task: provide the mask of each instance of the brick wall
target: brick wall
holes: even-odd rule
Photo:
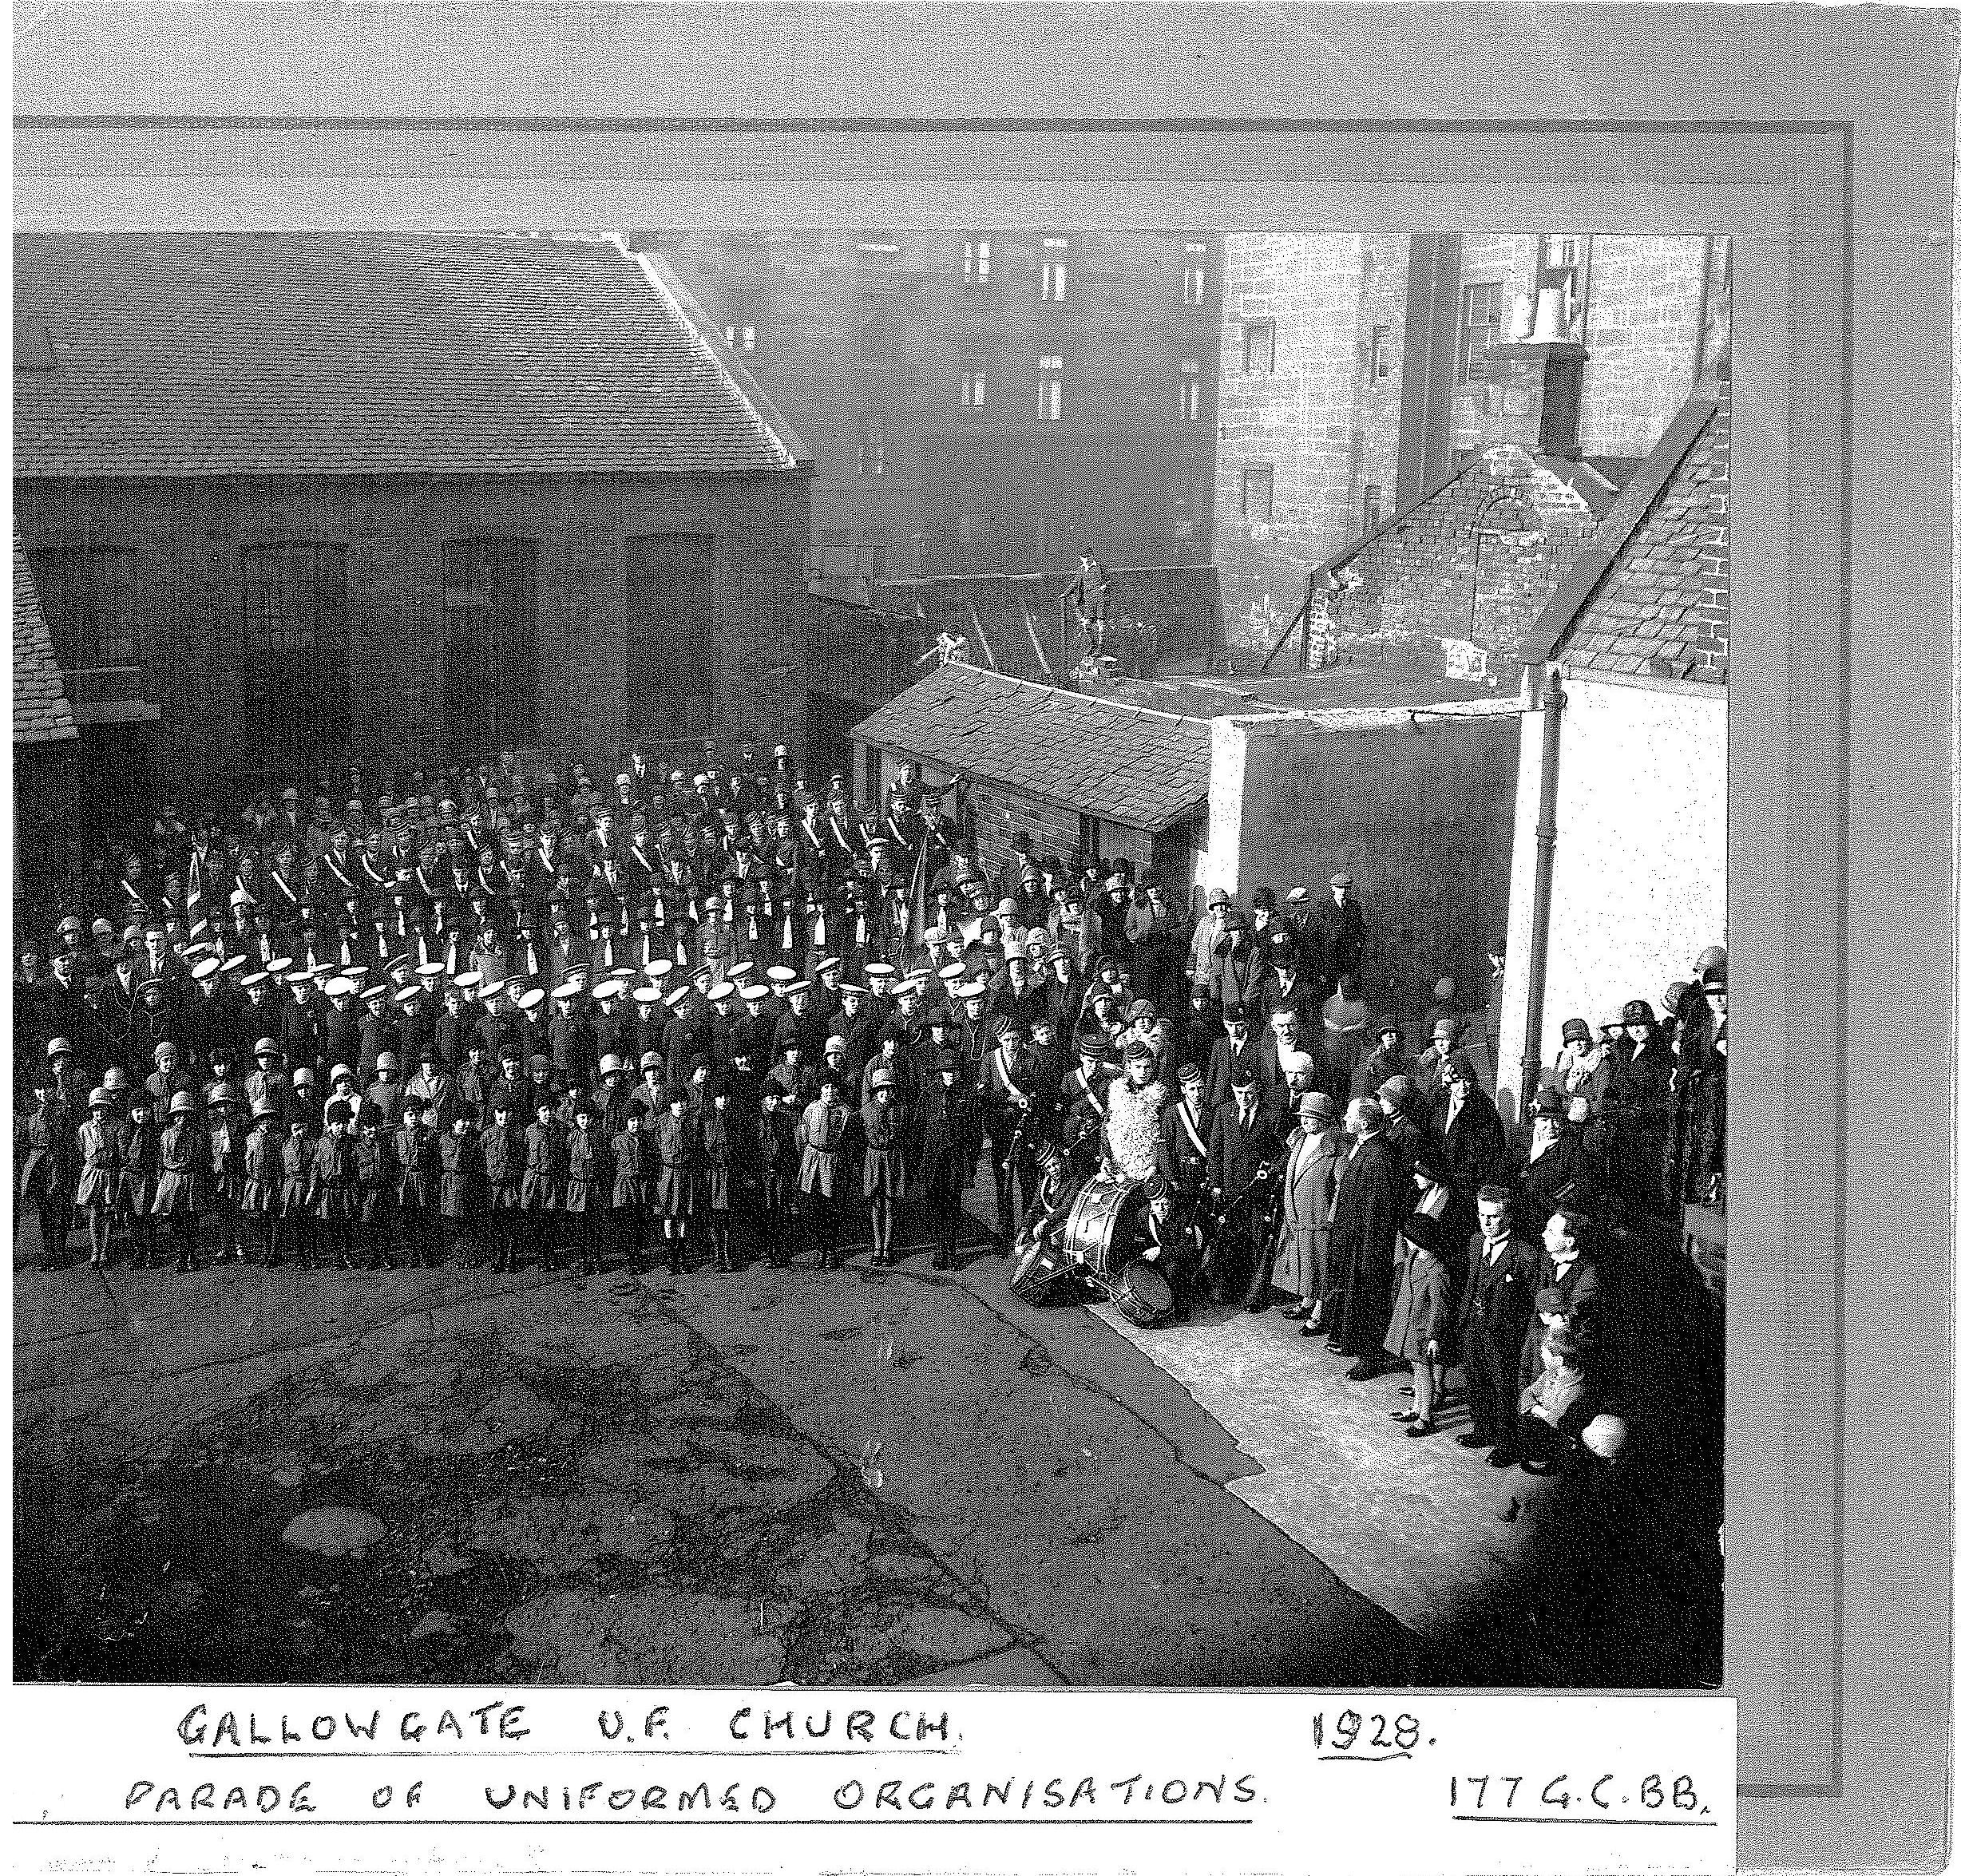
[[[1376,657],[1443,671],[1450,644],[1475,647],[1470,675],[1506,683],[1517,646],[1598,527],[1597,517],[1566,482],[1522,449],[1502,446],[1486,452],[1349,561],[1341,573],[1355,583],[1344,590],[1317,584],[1310,638],[1311,655]]]
[[[306,539],[347,543],[352,756],[377,769],[448,755],[443,726],[443,542],[469,536],[518,536],[539,541],[537,628],[540,742],[603,763],[642,726],[625,661],[624,540],[632,536],[664,532],[707,534],[715,539],[711,659],[715,731],[723,738],[802,744],[807,685],[802,576],[808,535],[808,477],[787,474],[725,478],[605,477],[133,480],[88,484],[17,481],[17,513],[26,545],[81,540],[133,549],[137,554],[151,696],[163,712],[153,738],[157,774],[190,786],[228,770],[271,766],[280,757],[256,745],[243,707],[241,549],[256,544]]]
[[[1357,314],[1365,286],[1361,235],[1231,235],[1224,240],[1225,317],[1220,350],[1214,556],[1221,569],[1221,638],[1234,650],[1254,653],[1271,646],[1299,604],[1308,571],[1337,549],[1351,532],[1357,457]],[[1272,523],[1242,516],[1242,476],[1248,465],[1274,465]],[[1275,327],[1273,371],[1248,373],[1244,368],[1246,326],[1270,319]]]
[[[1438,976],[1455,976],[1464,1007],[1478,1008],[1490,976],[1487,952],[1502,950],[1507,926],[1518,757],[1516,719],[1504,714],[1424,719],[1416,733],[1399,726],[1332,730],[1302,719],[1219,718],[1214,728],[1210,878],[1245,902],[1263,884],[1282,897],[1297,883],[1320,899],[1335,873],[1349,871],[1372,932],[1367,980],[1371,1003],[1419,1021]]]

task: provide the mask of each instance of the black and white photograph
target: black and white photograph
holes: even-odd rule
[[[14,1676],[59,1682],[1714,1688],[1722,1665],[1731,255],[1724,232],[691,227],[652,229],[17,234],[14,243]]]

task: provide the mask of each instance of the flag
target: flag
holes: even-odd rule
[[[921,942],[926,926],[926,864],[930,843],[922,837],[919,844],[909,899],[905,948],[908,954],[914,951]]]

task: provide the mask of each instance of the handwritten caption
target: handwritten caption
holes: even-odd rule
[[[1094,1843],[1099,1828],[1119,1831],[1113,1864],[1147,1871],[1160,1846],[1217,1835],[1238,1862],[1265,1863],[1305,1831],[1328,1848],[1367,1839],[1377,1870],[1563,1872],[1588,1842],[1611,1843],[1614,1868],[1727,1872],[1734,1862],[1734,1708],[1723,1700],[1515,1696],[1353,1697],[1140,1690],[642,1691],[367,1689],[352,1697],[294,1699],[291,1690],[117,1689],[108,1751],[79,1762],[50,1749],[35,1803],[16,1808],[18,1823],[77,1830],[209,1826],[292,1828],[448,1827],[917,1829],[1022,1827]],[[89,1689],[46,1689],[53,1717],[83,1724]],[[64,1735],[45,1722],[14,1744],[29,1759]],[[86,1721],[103,1733],[108,1708]]]

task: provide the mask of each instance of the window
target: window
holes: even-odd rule
[[[1047,237],[1043,239],[1038,296],[1044,303],[1061,303],[1068,299],[1069,259],[1069,242],[1066,237]]]
[[[1390,327],[1385,324],[1377,324],[1373,327],[1370,346],[1369,378],[1372,384],[1381,384],[1389,377],[1392,367],[1390,351]]]
[[[1272,320],[1248,323],[1243,329],[1242,369],[1245,374],[1271,374],[1275,368],[1275,326]]]
[[[1572,235],[1547,235],[1539,236],[1535,283],[1536,290],[1555,289],[1563,295],[1568,312],[1571,335],[1577,338],[1583,327],[1588,288],[1588,243],[1585,237]]]
[[[660,726],[656,734],[686,738],[703,735],[712,726],[711,645],[714,635],[714,536],[705,534],[663,533],[630,537],[625,541],[624,579],[627,654],[616,681],[632,721]]]
[[[1038,514],[1036,522],[1036,552],[1038,563],[1044,566],[1055,566],[1061,564],[1065,557],[1064,544],[1064,532],[1061,515],[1052,511]]]
[[[244,684],[245,703],[257,734],[279,750],[339,749],[348,741],[350,725],[346,575],[347,550],[346,544],[289,541],[242,549]]]
[[[538,542],[523,538],[481,538],[447,541],[443,548],[445,723],[450,754],[458,759],[532,746],[537,732],[536,635]]]
[[[857,469],[859,476],[882,476],[885,472],[885,435],[882,417],[862,414],[858,421]]]
[[[1201,361],[1196,357],[1186,357],[1179,360],[1179,415],[1183,421],[1195,422],[1202,415],[1202,388]]]
[[[964,283],[969,287],[984,287],[990,283],[992,276],[991,237],[971,234],[964,239],[962,252],[962,277]]]
[[[889,538],[888,531],[881,529],[866,529],[860,533],[858,552],[858,570],[860,576],[874,583],[882,581],[886,576]]]
[[[1257,524],[1270,524],[1273,516],[1274,469],[1271,464],[1248,464],[1242,468],[1241,481],[1241,514],[1242,520]]]
[[[1063,359],[1058,354],[1044,354],[1040,358],[1038,366],[1036,413],[1038,421],[1058,422],[1061,416],[1062,374]]]
[[[988,382],[988,370],[984,360],[969,358],[961,362],[960,381],[960,399],[962,408],[979,411],[985,406]]]
[[[1364,489],[1362,506],[1361,531],[1364,535],[1373,533],[1381,524],[1382,520],[1383,489],[1380,485],[1367,485]]]
[[[742,354],[755,354],[760,294],[756,289],[730,289],[726,295],[725,342],[731,350]]]
[[[58,368],[50,330],[43,323],[17,313],[14,321],[13,364],[16,373],[53,371]]]
[[[1485,354],[1497,341],[1502,318],[1503,283],[1495,281],[1470,283],[1462,287],[1456,355],[1456,381],[1461,384],[1480,383],[1486,376]]]
[[[1209,265],[1209,243],[1202,242],[1185,243],[1181,293],[1183,304],[1188,308],[1199,308],[1206,304]]]
[[[57,663],[66,672],[123,670],[143,665],[144,654],[137,613],[134,555],[128,549],[89,548],[38,549],[29,560],[52,637]]]

